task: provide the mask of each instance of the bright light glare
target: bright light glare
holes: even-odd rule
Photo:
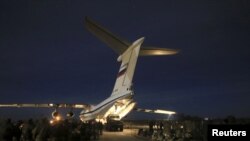
[[[55,122],[52,120],[50,120],[50,124],[53,124]]]
[[[157,109],[156,111],[155,109],[155,113],[164,114],[170,114],[168,115],[176,114],[176,112],[171,111],[161,110]]]
[[[57,121],[61,120],[61,116],[57,116],[55,117],[56,121]]]
[[[134,102],[133,102],[130,104],[122,110],[119,114],[120,119],[121,119],[125,116],[135,107],[136,103]]]
[[[157,55],[163,55],[170,54],[172,53],[168,53],[167,51],[167,53],[163,51],[155,51],[154,54]]]

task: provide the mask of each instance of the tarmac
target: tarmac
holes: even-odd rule
[[[102,136],[100,136],[100,140],[98,141],[150,141],[150,139],[145,138],[137,136],[137,131],[139,130],[128,129],[124,129],[123,132],[108,132],[104,131]]]

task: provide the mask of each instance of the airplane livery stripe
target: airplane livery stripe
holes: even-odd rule
[[[124,63],[124,65],[120,67],[120,71],[126,68],[127,68],[128,64],[127,62],[125,65]]]
[[[125,74],[125,73],[127,69],[128,68],[125,68],[119,72],[117,76],[117,78]]]
[[[92,111],[90,111],[85,113],[79,114],[82,115],[92,113],[96,111],[109,104],[115,101],[128,95],[130,93],[126,94],[117,98],[116,98],[109,102],[104,104],[105,105],[102,105],[94,110]]]

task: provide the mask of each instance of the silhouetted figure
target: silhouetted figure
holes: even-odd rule
[[[153,127],[155,123],[152,119],[149,123],[149,134],[152,135],[153,133]]]
[[[69,141],[80,141],[81,140],[80,131],[81,126],[80,125],[76,127],[74,125],[69,135]]]
[[[162,120],[159,124],[160,129],[162,132],[163,129],[163,125],[164,127]]]
[[[90,140],[88,138],[89,134],[87,133],[88,131],[87,127],[88,127],[87,123],[81,123],[80,130],[80,135],[81,141],[85,141]]]
[[[91,124],[92,128],[91,133],[93,137],[94,140],[98,139],[99,137],[98,131],[97,122],[93,121],[92,122]]]
[[[89,141],[91,139],[92,133],[92,126],[90,121],[86,124],[86,128],[85,137],[86,141]]]
[[[4,124],[3,127],[3,141],[12,141],[13,136],[13,132],[14,126],[11,121],[11,119],[7,119]]]
[[[43,118],[37,125],[34,129],[33,132],[33,137],[35,141],[45,141],[49,138],[50,128],[48,120],[45,118]]]
[[[25,122],[20,126],[22,126],[21,129],[21,141],[32,141],[32,131],[34,127],[34,124],[32,119],[29,120]]]
[[[98,133],[100,135],[102,135],[103,129],[103,125],[100,121],[97,123]]]
[[[63,138],[63,131],[62,127],[63,129],[62,122],[59,122],[55,124],[52,128],[52,135],[53,141],[58,141],[63,140],[64,136]]]
[[[20,130],[22,123],[23,125],[23,121],[19,120],[13,127],[13,141],[20,141],[22,132],[21,133],[21,128]]]

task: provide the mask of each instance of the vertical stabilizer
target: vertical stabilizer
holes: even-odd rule
[[[120,62],[121,60],[121,65],[118,73],[114,88],[112,94],[112,95],[125,94],[126,94],[131,91],[132,81],[135,69],[136,64],[140,49],[142,42],[143,44],[144,38],[145,37],[142,37],[134,42],[123,54],[119,56],[117,60]]]

